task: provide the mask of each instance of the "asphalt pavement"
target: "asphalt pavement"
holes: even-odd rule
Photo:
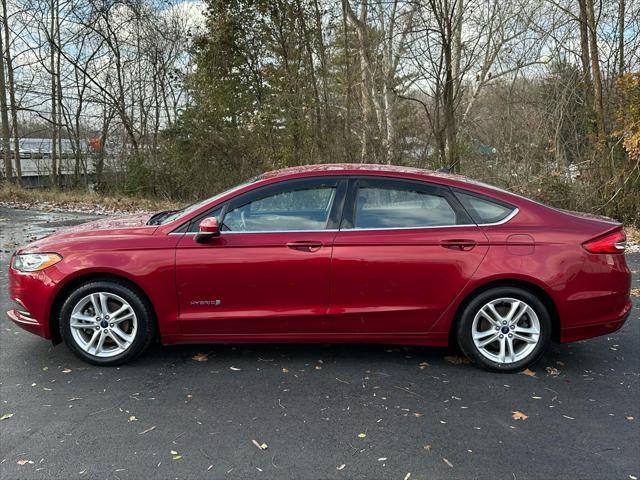
[[[616,334],[577,343],[553,346],[529,374],[490,374],[461,361],[455,351],[437,348],[372,345],[214,345],[154,347],[134,363],[116,369],[86,365],[67,350],[15,327],[2,313],[8,309],[7,268],[11,252],[18,245],[62,227],[89,220],[92,216],[0,208],[0,419],[0,478],[127,479],[221,478],[238,479],[506,479],[640,479],[640,298],[634,296],[634,309],[628,323]],[[640,287],[640,254],[629,254],[627,260],[634,273],[634,288]]]

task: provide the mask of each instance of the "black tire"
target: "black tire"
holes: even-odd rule
[[[500,286],[483,291],[476,295],[464,308],[457,323],[456,335],[459,346],[465,355],[473,360],[478,367],[491,371],[508,373],[521,371],[537,362],[544,352],[551,338],[552,326],[550,315],[548,310],[540,298],[528,290],[513,286]],[[501,298],[511,298],[522,301],[529,305],[536,315],[540,326],[540,332],[537,345],[525,357],[517,361],[508,363],[501,363],[494,361],[482,354],[473,339],[473,321],[479,310],[489,302]]]
[[[155,317],[152,309],[147,300],[140,295],[137,291],[126,284],[113,280],[96,280],[82,284],[70,293],[63,304],[60,311],[59,322],[61,336],[66,345],[76,356],[89,363],[100,366],[115,366],[130,362],[143,353],[153,341],[155,334]],[[135,313],[138,326],[133,340],[125,351],[117,355],[105,358],[92,355],[85,351],[76,343],[71,332],[71,315],[75,305],[88,295],[99,292],[105,292],[117,295],[128,302]]]

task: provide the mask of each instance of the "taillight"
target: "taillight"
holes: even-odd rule
[[[588,241],[583,244],[583,247],[589,252],[599,254],[620,253],[624,253],[626,245],[626,235],[621,229]]]

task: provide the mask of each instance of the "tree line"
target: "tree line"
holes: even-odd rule
[[[0,100],[5,181],[21,182],[19,138],[37,135],[51,139],[50,168],[51,185],[62,185],[62,162],[71,162],[75,184],[81,188],[92,171],[97,189],[186,200],[202,197],[268,169],[302,164],[347,162],[384,163],[448,169],[534,197],[560,207],[592,211],[639,223],[640,191],[640,4],[623,0],[338,0],[211,0],[188,2],[181,0],[2,0]],[[61,157],[63,139],[72,145],[71,159]]]

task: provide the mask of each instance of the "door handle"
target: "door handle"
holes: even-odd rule
[[[476,240],[467,239],[450,239],[448,240],[444,240],[440,243],[442,247],[454,250],[465,251],[469,251],[473,249],[477,244]]]
[[[312,253],[318,251],[323,245],[323,243],[319,241],[295,241],[286,243],[286,246],[291,249]]]

